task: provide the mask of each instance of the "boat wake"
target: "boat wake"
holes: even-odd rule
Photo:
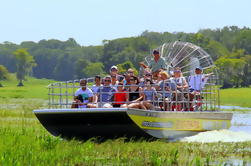
[[[225,130],[218,130],[203,132],[193,136],[187,137],[185,137],[179,140],[182,142],[196,142],[203,143],[220,142],[242,142],[251,141],[251,133],[249,133],[241,131],[235,131],[227,130],[223,129]]]

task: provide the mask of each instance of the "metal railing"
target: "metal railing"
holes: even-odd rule
[[[199,92],[194,92],[196,91],[191,92],[191,89],[187,88],[182,90],[176,89],[170,91],[164,90],[165,86],[161,89],[157,89],[153,101],[145,101],[151,103],[153,107],[153,110],[178,111],[214,111],[219,110],[219,90],[216,84],[216,76],[210,76],[207,81],[204,88]],[[59,82],[48,85],[49,104],[49,108],[71,108],[74,102],[74,96],[77,89],[82,88],[79,84],[79,80],[70,80],[72,81]],[[91,90],[94,83],[94,79],[90,77],[87,81],[87,87]],[[98,109],[102,104],[102,98],[100,102],[94,101],[88,104],[94,104]],[[112,95],[115,93],[126,93],[130,96],[130,93],[136,93],[126,90],[125,92],[114,92]],[[125,104],[130,105],[132,101],[124,101]],[[102,91],[93,95],[102,96]],[[170,97],[165,97],[165,93],[170,93]],[[117,103],[114,101],[108,102],[112,105]],[[127,89],[132,85],[123,85]],[[158,87],[158,84],[152,84],[153,87]],[[139,91],[140,95],[144,94],[144,91]],[[141,84],[137,86],[142,87]],[[83,104],[81,103],[74,103],[77,104]],[[143,100],[138,102],[139,103],[143,101]]]

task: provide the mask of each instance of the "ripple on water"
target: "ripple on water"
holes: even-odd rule
[[[188,137],[183,138],[179,141],[186,142],[198,142],[203,143],[220,142],[242,142],[251,141],[251,134],[247,133],[248,132],[238,131],[233,131],[227,130],[223,129],[225,130],[216,130],[212,131],[202,132],[196,135]]]

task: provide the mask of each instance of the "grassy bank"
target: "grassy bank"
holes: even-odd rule
[[[48,97],[47,85],[48,85],[53,82],[52,80],[44,79],[38,79],[30,77],[27,78],[27,81],[24,81],[24,86],[22,87],[17,87],[18,82],[16,79],[14,74],[11,74],[10,79],[10,80],[1,82],[4,87],[1,87],[0,90],[0,98],[3,99],[19,99],[32,98],[47,99]]]
[[[229,88],[231,89],[226,89],[220,90],[220,99],[221,105],[229,105],[245,107],[250,107],[251,109],[251,88]]]

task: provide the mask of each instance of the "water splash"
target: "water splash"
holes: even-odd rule
[[[251,141],[251,134],[246,132],[240,131],[221,130],[220,130],[216,130],[212,131],[204,132],[197,134],[198,135],[183,138],[179,141],[184,142],[198,142],[203,143],[220,142],[242,142]]]

